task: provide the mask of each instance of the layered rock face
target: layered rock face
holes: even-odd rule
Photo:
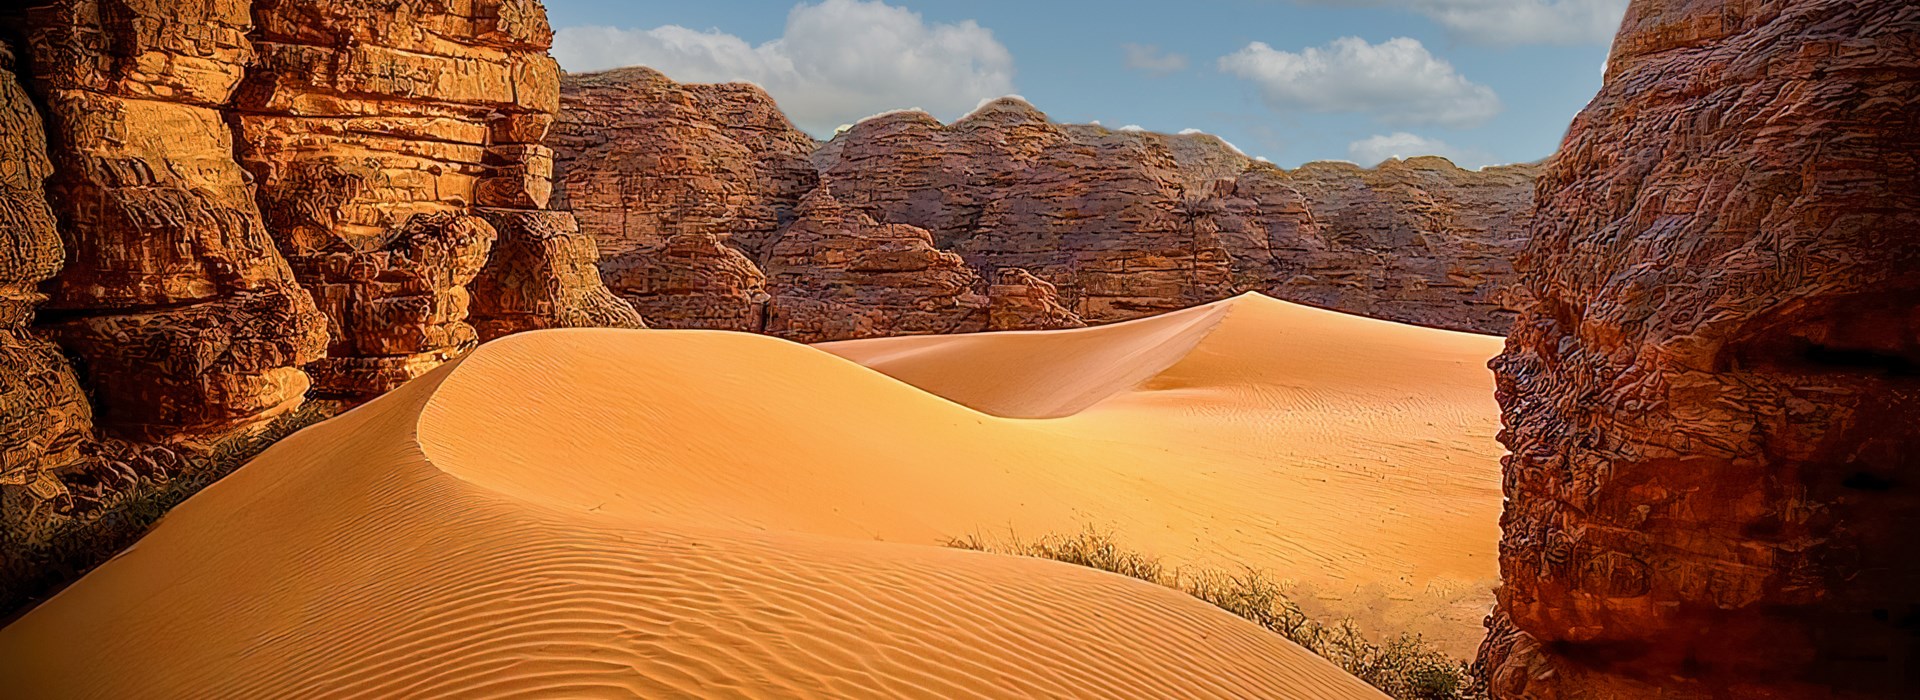
[[[586,254],[569,237],[569,224],[557,216],[529,217],[546,206],[552,189],[552,152],[542,145],[557,107],[558,69],[546,52],[552,38],[542,8],[535,0],[475,0],[426,6],[375,0],[255,0],[260,59],[234,103],[235,130],[244,138],[241,161],[256,175],[266,221],[297,274],[332,322],[332,343],[313,371],[325,393],[364,397],[384,392],[471,348],[480,337],[469,321],[472,280],[481,272],[498,233],[487,216],[509,223],[514,258],[497,262],[504,276],[488,285],[487,324],[493,333],[586,322],[638,325],[638,319],[577,270]]]
[[[880,336],[974,332],[985,329],[987,322],[987,298],[975,291],[984,284],[957,254],[936,249],[929,231],[905,224],[879,224],[864,213],[841,204],[828,188],[821,187],[806,196],[796,212],[796,221],[781,231],[769,254],[766,267],[771,306],[763,332],[803,342]]]
[[[111,3],[94,0],[60,0],[29,9],[25,23],[32,41],[34,79],[56,148],[47,196],[59,216],[66,266],[52,284],[42,325],[83,362],[103,423],[138,437],[177,437],[213,433],[259,420],[298,404],[310,382],[299,366],[319,358],[324,350],[326,325],[266,233],[245,172],[234,162],[232,136],[221,111],[253,56],[247,3],[235,0]]]
[[[603,271],[610,286],[658,324],[672,327],[759,330],[761,312],[755,300],[765,282],[756,262],[818,178],[808,160],[815,142],[792,126],[761,88],[747,84],[679,85],[650,69],[633,68],[594,74],[564,76],[560,119],[549,142],[556,148],[560,190],[555,206],[571,210],[600,247]],[[738,249],[738,254],[711,248],[713,240]]]
[[[1437,158],[1391,161],[1375,171],[1323,163],[1289,172],[1249,158],[1217,138],[1202,134],[1169,135],[1056,123],[1018,98],[993,101],[949,126],[914,110],[865,119],[818,148],[788,123],[763,91],[743,85],[679,85],[650,69],[565,76],[562,117],[554,141],[562,179],[556,200],[573,209],[601,246],[603,271],[613,286],[659,325],[764,330],[806,340],[973,326],[929,323],[924,310],[951,280],[911,280],[907,270],[890,278],[915,303],[882,302],[868,283],[862,320],[808,329],[808,320],[753,327],[745,266],[763,269],[779,308],[798,309],[810,294],[819,309],[843,307],[851,298],[826,299],[833,280],[847,280],[846,256],[818,259],[778,274],[769,267],[774,251],[827,244],[818,234],[836,225],[857,239],[857,219],[808,224],[799,201],[817,186],[878,225],[903,225],[927,231],[934,249],[955,253],[983,281],[1015,267],[1050,285],[1065,314],[1034,308],[1036,327],[1119,321],[1169,311],[1256,290],[1287,299],[1396,320],[1480,332],[1504,332],[1517,301],[1505,292],[1530,206],[1535,166],[1510,166],[1469,173]],[[669,253],[668,241],[679,235],[715,236],[742,255],[689,255],[685,241]],[[812,235],[805,243],[784,243],[788,230]],[[972,295],[988,295],[987,283],[972,281]],[[718,300],[712,309],[696,301],[704,293]],[[923,318],[888,320],[900,312]]]
[[[15,75],[12,48],[0,42],[0,488],[25,487],[45,499],[59,492],[48,480],[55,470],[80,460],[80,447],[92,434],[92,412],[71,367],[55,345],[39,337],[30,327],[36,304],[44,299],[36,285],[58,273],[64,256],[53,213],[46,201],[43,184],[51,171],[41,119]],[[14,521],[12,497],[0,502],[0,520]]]
[[[1061,304],[1057,288],[1022,268],[1001,268],[988,292],[989,304],[988,331],[1029,330],[1054,330],[1084,327],[1088,324],[1084,320]]]
[[[1574,124],[1561,153],[1541,179],[1530,244],[1520,263],[1531,299],[1496,368],[1509,446],[1502,560],[1505,582],[1482,655],[1497,698],[1720,698],[1911,697],[1920,687],[1920,561],[1912,556],[1912,534],[1920,531],[1920,219],[1920,8],[1904,0],[1636,0],[1629,11],[1602,92]]]
[[[765,326],[764,315],[768,299],[766,275],[759,266],[730,244],[726,235],[685,231],[667,237],[661,246],[646,249],[645,254],[611,254],[602,259],[600,271],[607,284],[654,323],[663,327],[758,332]]]

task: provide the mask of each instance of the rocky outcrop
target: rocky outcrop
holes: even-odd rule
[[[1021,268],[1003,268],[997,272],[994,282],[988,291],[989,303],[988,331],[1032,330],[1053,330],[1085,327],[1085,321],[1061,304],[1057,287]]]
[[[1541,166],[1528,164],[1490,167],[1477,171],[1464,171],[1441,157],[1386,161],[1372,170],[1341,163],[1315,163],[1285,173],[1284,181],[1302,196],[1315,227],[1296,237],[1273,236],[1271,251],[1277,263],[1267,279],[1282,286],[1271,289],[1292,300],[1407,323],[1487,333],[1505,333],[1522,301],[1508,288],[1515,277],[1511,262],[1527,241],[1525,228],[1531,214],[1533,187]],[[1261,196],[1257,201],[1268,207],[1283,203],[1282,212],[1294,208],[1284,197]]]
[[[599,239],[609,264],[623,264],[618,256],[660,248],[669,237],[683,233],[719,235],[756,258],[817,179],[808,159],[816,144],[791,124],[762,89],[748,84],[680,85],[649,68],[629,68],[601,73],[565,75],[562,84],[560,119],[549,142],[556,148],[562,207],[575,213],[585,230]]]
[[[41,324],[83,363],[103,423],[127,435],[168,439],[226,431],[286,411],[300,402],[310,380],[298,367],[322,356],[325,324],[273,245],[254,202],[247,175],[234,161],[231,133],[221,111],[254,55],[247,34],[252,25],[246,3],[235,0],[111,3],[94,0],[57,0],[30,9],[24,23],[31,36],[34,80],[55,145],[47,195],[59,217],[66,267],[51,284]]]
[[[659,327],[757,332],[763,328],[767,297],[765,273],[720,234],[687,232],[670,235],[661,246],[641,255],[618,255],[601,261],[601,273],[607,284]]]
[[[985,285],[958,255],[935,248],[929,231],[905,224],[879,224],[864,213],[841,204],[826,187],[812,191],[799,205],[795,222],[781,231],[769,254],[766,268],[771,306],[762,332],[802,342],[897,335],[973,332],[986,328],[988,299],[978,291]]]
[[[980,278],[1016,267],[1053,286],[1068,314],[1098,324],[1166,312],[1250,291],[1382,318],[1480,332],[1504,332],[1518,301],[1505,291],[1513,275],[1509,259],[1521,244],[1537,166],[1509,166],[1469,172],[1436,157],[1389,162],[1374,170],[1328,163],[1287,171],[1256,161],[1216,137],[1058,124],[1019,98],[995,100],[948,126],[917,110],[881,114],[856,124],[817,148],[780,116],[769,97],[749,85],[680,85],[647,68],[567,77],[556,147],[563,179],[557,199],[575,210],[600,243],[607,276],[632,280],[738,278],[704,269],[669,271],[670,264],[715,262],[717,258],[665,254],[665,240],[683,233],[719,236],[760,266],[802,215],[797,202],[816,185],[880,224],[901,224],[928,231],[936,249],[957,253]],[[688,291],[675,293],[665,316],[643,308],[662,325],[712,325]],[[885,322],[874,316],[796,337],[927,324]],[[786,307],[799,308],[800,289],[830,287],[824,279],[802,284],[802,270],[787,274]],[[658,292],[625,289],[616,281],[615,289],[645,308]],[[722,318],[742,317],[741,303],[727,296]],[[1042,312],[1036,323],[1062,323],[1065,317]],[[742,261],[730,260],[720,270],[738,270]]]
[[[1614,50],[1604,88],[1573,126],[1559,155],[1541,178],[1529,245],[1520,263],[1531,300],[1496,368],[1508,448],[1502,565],[1505,581],[1482,655],[1496,698],[1734,698],[1912,697],[1919,687],[1920,561],[1912,556],[1912,534],[1920,530],[1920,200],[1920,6],[1901,0],[1634,0]]]
[[[59,495],[53,472],[81,459],[81,447],[92,434],[92,413],[72,368],[54,344],[39,337],[30,327],[36,304],[43,299],[36,285],[58,273],[63,261],[63,251],[52,211],[46,202],[43,183],[51,171],[41,119],[14,73],[14,58],[9,46],[0,42],[0,490],[21,489],[34,492],[40,501]],[[0,496],[0,522],[12,523],[23,516],[12,511],[18,499]]]
[[[536,0],[490,0],[431,6],[369,1],[255,0],[259,61],[234,103],[234,126],[243,139],[241,160],[256,177],[266,222],[300,278],[332,322],[332,344],[312,370],[325,393],[362,398],[383,392],[471,348],[480,337],[469,321],[471,284],[486,262],[497,233],[484,215],[512,222],[514,259],[498,263],[503,275],[570,260],[526,258],[564,241],[567,224],[550,217],[538,224],[512,214],[542,210],[552,194],[552,152],[541,143],[551,126],[558,99],[558,68],[546,52],[552,34]],[[488,286],[489,329],[495,332],[601,320],[636,326],[638,320],[578,274],[560,274],[529,289],[527,280],[499,280]],[[591,302],[594,308],[555,306],[555,300]]]
[[[943,125],[921,112],[902,112],[865,120],[843,133],[816,156],[823,182],[843,201],[880,221],[927,228],[939,246],[956,252],[978,270],[1021,267],[1059,286],[1074,311],[1090,322],[1108,322],[1173,310],[1229,296],[1233,293],[1229,256],[1216,238],[1196,230],[1184,205],[1188,195],[1196,197],[1164,137],[1063,127],[1021,100],[1006,97],[989,103],[951,125]]]
[[[645,328],[645,322],[629,303],[617,297],[604,285],[597,266],[599,258],[594,240],[580,231],[573,216],[564,212],[499,209],[482,209],[482,214],[498,233],[487,263],[472,285],[471,321],[483,341],[530,330],[572,327]]]

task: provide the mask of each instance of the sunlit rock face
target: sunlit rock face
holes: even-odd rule
[[[326,357],[311,368],[325,393],[356,397],[378,395],[472,348],[481,337],[470,322],[474,279],[484,268],[500,231],[488,220],[496,211],[508,225],[515,259],[501,262],[501,273],[519,275],[487,286],[498,297],[480,305],[501,316],[487,323],[495,333],[601,320],[635,326],[639,320],[579,274],[564,274],[584,253],[560,250],[563,220],[531,221],[507,213],[544,210],[552,193],[552,151],[542,145],[558,105],[558,67],[546,53],[552,39],[542,6],[534,0],[478,0],[424,5],[376,0],[258,0],[252,4],[259,58],[232,105],[242,162],[256,176],[265,221],[302,282],[329,318],[333,333]],[[537,285],[566,284],[573,288],[527,290],[527,266],[540,265],[557,276]],[[574,259],[530,259],[530,254]]]
[[[1601,93],[1574,124],[1560,153],[1541,178],[1528,248],[1520,260],[1529,305],[1496,362],[1507,447],[1502,590],[1482,657],[1497,698],[1733,698],[1910,697],[1920,688],[1920,567],[1911,539],[1920,529],[1920,138],[1920,6],[1904,0],[1636,0],[1629,10]]]
[[[256,53],[247,35],[253,26],[247,3],[236,0],[115,2],[60,0],[30,7],[22,22],[30,38],[32,79],[54,147],[46,195],[58,217],[66,264],[50,285],[39,324],[82,362],[103,422],[123,434],[160,438],[216,433],[288,410],[300,402],[310,380],[298,367],[322,356],[326,324],[278,251],[261,219],[246,172],[234,161],[232,135],[222,110]]]

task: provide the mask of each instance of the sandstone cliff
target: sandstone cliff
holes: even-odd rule
[[[740,282],[748,264],[779,280],[769,291],[788,309],[836,307],[825,291],[852,271],[826,259],[777,275],[767,267],[775,250],[830,243],[821,224],[807,224],[799,201],[816,186],[878,225],[905,225],[928,232],[933,249],[954,253],[982,280],[1015,267],[1050,285],[1067,316],[1042,312],[1036,324],[1111,322],[1178,309],[1248,291],[1395,320],[1480,332],[1504,332],[1516,301],[1506,290],[1529,209],[1535,165],[1465,171],[1435,157],[1389,162],[1374,170],[1324,163],[1289,172],[1249,158],[1217,138],[1202,134],[1172,135],[1058,124],[1018,98],[992,101],[950,126],[914,110],[865,119],[819,147],[785,121],[765,92],[743,85],[680,85],[647,68],[563,77],[562,117],[553,141],[562,178],[555,206],[571,207],[600,244],[609,283],[661,326],[757,329],[809,341],[971,326],[933,323],[914,305],[877,302],[862,320],[811,329],[806,322],[755,326]],[[719,237],[741,255],[669,253],[668,240],[683,233]],[[904,288],[952,284],[902,271],[888,279]],[[807,243],[782,243],[789,230],[808,234]],[[704,293],[721,300],[712,310],[693,300]],[[838,217],[833,226],[859,228],[858,218]],[[984,282],[969,281],[974,296],[988,293]]]
[[[1735,698],[1910,697],[1920,685],[1915,613],[1920,607],[1920,562],[1911,555],[1920,516],[1920,249],[1920,6],[1904,0],[1634,0],[1616,44],[1603,90],[1574,124],[1556,161],[1542,176],[1522,277],[1532,298],[1496,367],[1509,449],[1502,563],[1505,582],[1482,655],[1497,698]]]
[[[64,254],[52,211],[46,201],[43,184],[51,171],[41,119],[14,74],[14,59],[10,47],[0,42],[0,485],[19,487],[50,497],[59,494],[53,471],[81,460],[81,448],[92,432],[92,413],[71,366],[55,346],[30,328],[36,304],[44,299],[36,286],[61,270]],[[13,510],[28,507],[22,499],[8,498],[0,502],[0,518],[10,522],[23,516]]]
[[[528,329],[578,325],[639,327],[639,315],[600,284],[593,241],[580,235],[569,214],[545,210],[551,188],[552,153],[542,145],[557,109],[558,69],[546,52],[551,35],[537,0],[477,0],[447,4],[301,0],[43,0],[23,9],[0,8],[0,38],[21,41],[0,60],[0,360],[0,532],[9,542],[0,566],[0,596],[15,601],[23,581],[37,577],[23,543],[54,560],[67,555],[38,536],[63,531],[47,524],[140,500],[183,473],[234,460],[233,447],[285,428],[310,392],[365,399],[429,369],[487,337]],[[126,518],[105,521],[135,533],[145,523]],[[127,533],[95,532],[103,543]]]
[[[424,8],[375,2],[343,3],[326,0],[256,0],[253,5],[260,57],[232,109],[237,131],[243,139],[241,160],[256,176],[267,223],[300,279],[332,321],[332,344],[313,369],[326,393],[361,397],[377,395],[475,346],[480,336],[468,321],[472,281],[483,269],[498,232],[482,214],[489,210],[540,210],[551,196],[552,152],[541,144],[558,106],[558,68],[546,52],[552,36],[536,0],[489,0]],[[581,251],[539,250],[568,227],[550,217],[543,225],[502,212],[520,240],[511,244],[517,259],[502,262],[487,305],[500,332],[559,324],[558,316],[534,321],[540,308],[564,311],[553,299],[603,305],[567,322],[638,322],[592,288],[598,285],[563,269]],[[556,266],[549,280],[588,285],[578,291],[532,290],[545,299],[518,299],[511,272],[531,266]]]
[[[127,433],[149,437],[216,432],[284,411],[300,401],[310,382],[299,366],[320,358],[325,343],[325,323],[277,250],[262,221],[221,111],[255,54],[246,35],[252,25],[247,4],[236,0],[117,4],[86,0],[61,0],[30,8],[25,23],[31,37],[33,79],[56,144],[47,195],[60,219],[66,266],[52,282],[41,324],[83,363],[103,422]]]

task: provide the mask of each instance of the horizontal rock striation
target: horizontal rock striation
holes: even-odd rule
[[[325,394],[363,398],[384,392],[472,348],[481,337],[470,322],[473,284],[499,234],[488,219],[511,221],[513,258],[494,268],[507,277],[487,284],[486,324],[492,332],[594,322],[639,326],[630,309],[601,293],[597,282],[565,268],[583,254],[544,247],[564,243],[566,223],[550,217],[538,224],[510,212],[536,212],[547,206],[552,190],[553,152],[542,144],[558,104],[558,68],[546,52],[552,38],[543,9],[536,0],[489,0],[425,6],[368,0],[255,0],[260,59],[234,103],[233,120],[243,139],[241,161],[256,175],[265,219],[300,279],[332,321],[332,344],[312,369]],[[537,282],[524,277],[537,267],[545,278]]]
[[[1502,552],[1504,583],[1481,659],[1499,698],[1910,698],[1920,691],[1920,561],[1912,556],[1912,534],[1920,531],[1920,209],[1920,6],[1903,0],[1635,0],[1617,41],[1603,89],[1573,125],[1559,156],[1543,175],[1522,270],[1531,301],[1496,363],[1508,448]]]
[[[233,141],[222,110],[254,56],[247,3],[236,0],[112,3],[95,0],[57,0],[30,9],[24,22],[31,36],[33,77],[55,145],[47,195],[59,217],[67,264],[52,284],[42,326],[83,363],[103,423],[125,434],[153,438],[207,434],[262,420],[299,404],[310,382],[298,366],[319,359],[325,346],[325,323],[277,250],[261,219],[246,173],[233,160]]]
[[[789,124],[763,91],[744,85],[680,85],[647,68],[563,77],[563,113],[554,140],[562,180],[555,200],[574,210],[601,247],[603,269],[616,289],[663,326],[714,327],[713,315],[737,320],[724,327],[822,339],[972,326],[929,323],[917,305],[876,301],[860,310],[863,320],[802,330],[788,322],[756,329],[738,293],[718,291],[715,311],[702,311],[690,289],[662,298],[649,280],[737,280],[744,260],[778,281],[770,292],[793,310],[810,294],[817,309],[842,308],[855,300],[820,296],[851,271],[820,260],[777,275],[766,267],[791,231],[812,236],[804,245],[820,245],[824,225],[806,223],[800,202],[815,187],[880,225],[905,225],[928,232],[934,249],[957,254],[981,281],[1015,267],[1054,287],[1055,302],[1079,322],[1105,323],[1174,310],[1250,291],[1381,318],[1478,332],[1503,333],[1519,300],[1506,290],[1513,273],[1509,260],[1522,244],[1537,165],[1465,171],[1437,157],[1388,162],[1375,170],[1321,163],[1290,172],[1251,159],[1216,137],[1196,133],[1173,135],[1056,123],[1018,98],[994,100],[949,126],[915,110],[864,119],[818,147]],[[682,233],[714,236],[741,251],[741,258],[666,253],[667,240]],[[894,275],[903,292],[947,282]],[[1067,317],[1044,311],[1033,322],[1052,328]],[[857,220],[832,220],[856,238]],[[988,295],[985,282],[971,282],[972,295]],[[922,314],[920,320],[887,319],[901,313]]]

